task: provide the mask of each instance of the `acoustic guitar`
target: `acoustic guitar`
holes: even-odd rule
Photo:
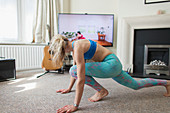
[[[44,49],[44,57],[42,63],[42,69],[43,67],[46,71],[55,70],[61,69],[63,65],[63,62],[59,61],[54,62],[54,60],[53,62],[50,54],[49,51],[49,46],[45,46]]]

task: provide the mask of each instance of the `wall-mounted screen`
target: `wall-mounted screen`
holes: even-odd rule
[[[94,41],[95,41],[103,46],[110,47],[114,46],[113,45],[113,41],[114,25],[114,15],[112,14],[73,14],[59,13],[58,18],[58,30],[59,34],[68,33],[75,33],[75,34],[79,31],[80,31],[82,36],[86,39],[90,39]],[[75,39],[77,35],[73,35],[70,39],[70,40],[74,40]]]

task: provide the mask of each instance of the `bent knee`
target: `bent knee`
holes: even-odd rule
[[[75,65],[71,67],[69,71],[69,74],[74,77],[78,77],[76,76],[77,74],[76,75],[77,72],[77,66]]]

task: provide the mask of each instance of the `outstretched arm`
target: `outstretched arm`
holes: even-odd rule
[[[76,93],[74,103],[74,105],[67,105],[57,110],[57,113],[70,112],[76,111],[77,110],[81,100],[83,93],[85,81],[85,63],[84,56],[84,52],[81,47],[78,47],[81,45],[76,44],[75,48],[74,49],[75,54],[74,55],[74,60],[76,61],[77,69],[77,80],[76,89]]]
[[[61,92],[61,94],[68,93],[70,92],[76,80],[75,78],[71,76],[70,79],[70,83],[68,89],[62,89],[55,91],[58,92],[56,93]],[[73,65],[75,65],[76,64],[74,58],[74,51],[73,53]]]
[[[76,89],[76,93],[75,97],[74,104],[79,105],[83,92],[84,88],[85,80],[85,64],[84,55],[84,51],[80,44],[76,43],[75,42],[74,55],[74,59],[76,63],[77,67],[77,80]]]
[[[70,79],[70,84],[68,90],[69,88],[70,92],[76,80],[75,78],[71,76]]]

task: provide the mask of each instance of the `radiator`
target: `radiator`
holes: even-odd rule
[[[32,69],[41,68],[41,64],[43,59],[43,52],[44,46],[30,45],[0,45],[0,57],[5,57],[5,59],[15,59],[16,70],[18,71],[23,70],[27,70]]]

